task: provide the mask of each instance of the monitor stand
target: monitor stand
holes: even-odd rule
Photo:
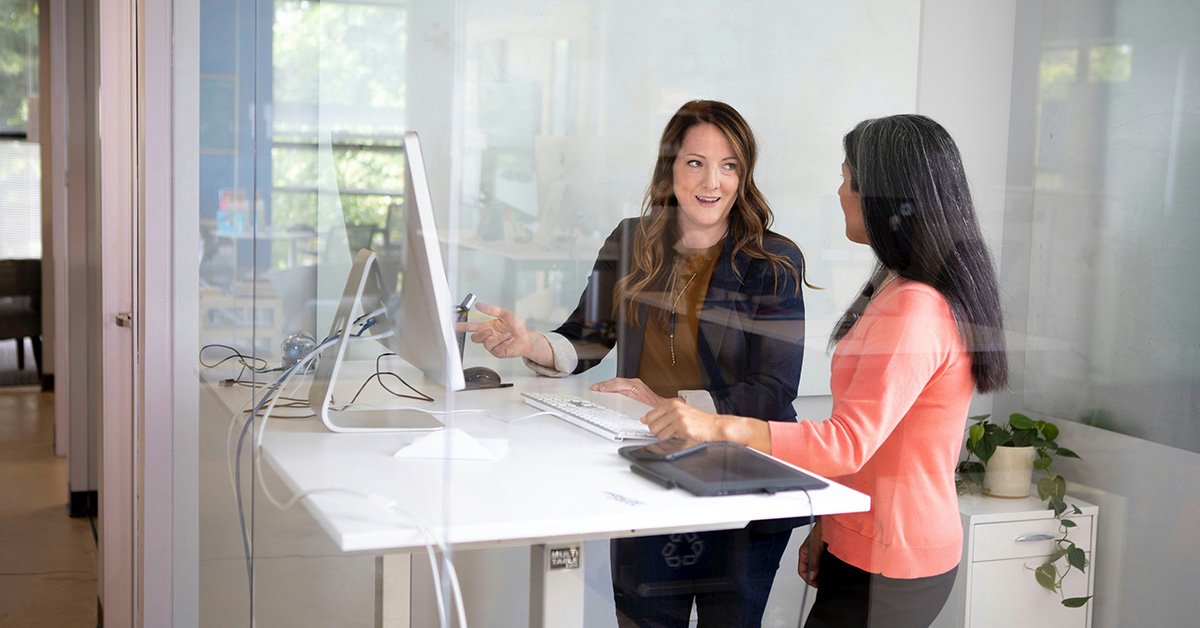
[[[309,391],[309,405],[329,430],[339,433],[426,431],[442,429],[445,425],[431,414],[419,410],[381,409],[337,409],[333,407],[333,389],[348,346],[353,320],[351,316],[358,305],[365,314],[381,309],[383,303],[382,278],[374,253],[363,249],[356,257],[337,311],[331,326],[330,337],[341,332],[332,348],[333,355],[319,360]],[[382,333],[388,332],[387,325],[377,325],[373,328]],[[394,333],[399,333],[399,329],[390,329]]]
[[[478,390],[510,387],[514,384],[502,382],[499,373],[487,367],[478,366],[463,368],[465,386],[463,390]],[[456,309],[456,323],[462,323],[467,321],[469,311],[474,305],[477,299],[473,293],[469,293],[463,301]],[[460,363],[463,363],[465,344],[465,332],[456,332],[456,339],[459,353]]]

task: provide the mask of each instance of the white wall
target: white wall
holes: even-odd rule
[[[1192,244],[1200,235],[1200,183],[1192,175],[1200,166],[1200,126],[1195,96],[1200,91],[1200,7],[1194,3],[1114,1],[1084,5],[1068,0],[1046,1],[1046,18],[1038,45],[1051,54],[1078,56],[1074,62],[1058,62],[1058,81],[1043,90],[1035,108],[1026,107],[1039,123],[1030,275],[1028,334],[1044,343],[1043,349],[1026,353],[1026,366],[1032,379],[1024,389],[1025,405],[1046,414],[1074,418],[1091,414],[1097,424],[1140,438],[1200,452],[1200,423],[1193,420],[1200,408],[1196,393],[1200,386],[1200,274],[1194,273],[1200,254]],[[1130,56],[1125,71],[1103,79],[1096,74],[1110,67],[1095,57],[1121,46]]]
[[[1185,263],[1198,224],[1195,167],[1171,168],[1170,163],[1196,163],[1195,66],[1200,29],[1200,7],[1191,2],[1087,2],[1030,0],[1018,2],[1002,276],[1010,306],[1007,325],[1016,341],[1011,348],[1013,375],[1010,391],[995,397],[997,415],[1020,411],[1059,423],[1062,442],[1084,458],[1055,464],[1072,483],[1070,491],[1099,506],[1093,620],[1096,627],[1194,625],[1200,602],[1194,594],[1200,563],[1200,546],[1192,529],[1200,508],[1200,454],[1192,453],[1197,415],[1195,369],[1184,364],[1195,357],[1195,311],[1200,293],[1192,264]],[[1082,60],[1093,46],[1132,44],[1132,71],[1128,80],[1109,85],[1088,80],[1086,62],[1054,106],[1053,117],[1040,117],[1039,70],[1043,50],[1080,50]],[[1124,433],[1072,421],[1099,407],[1101,423]]]
[[[948,0],[923,0],[921,47],[917,112],[935,119],[947,129],[958,144],[985,240],[998,267],[1001,256],[1008,146],[1009,97],[1012,73],[1013,39],[1017,0],[971,3]],[[991,413],[990,396],[977,396],[970,409],[970,415]]]
[[[924,0],[922,5],[916,112],[931,117],[947,128],[959,146],[985,240],[999,270],[1004,230],[1007,183],[1010,105],[1014,27],[1018,1],[964,3],[951,0]],[[800,417],[816,420],[828,416],[832,408],[831,397],[826,396],[800,397],[794,404]],[[971,415],[991,412],[991,396],[980,395],[972,402]],[[820,339],[810,337],[810,345]]]
[[[460,221],[469,230],[479,223],[480,163],[484,152],[500,143],[516,144],[511,154],[533,153],[536,140],[558,132],[554,120],[566,108],[560,156],[569,175],[559,215],[538,229],[556,230],[566,237],[606,237],[620,218],[637,215],[656,157],[656,143],[667,120],[685,101],[700,98],[724,100],[739,110],[755,130],[760,149],[756,180],[773,206],[776,230],[798,242],[808,258],[810,279],[825,290],[805,292],[808,338],[801,395],[827,395],[829,370],[825,342],[835,319],[861,286],[872,263],[868,249],[845,241],[836,195],[842,158],[841,136],[860,120],[916,107],[920,3],[914,0],[825,4],[782,2],[743,3],[735,10],[720,1],[647,6],[634,0],[594,1],[567,4],[531,2],[466,2],[462,13],[464,38],[453,53],[461,58],[462,100],[461,190]],[[591,269],[594,247],[556,267],[564,274],[556,288],[562,296],[550,311],[522,311],[519,294],[499,303],[524,316],[537,316],[546,330],[558,324],[573,307]],[[465,260],[457,281],[487,301],[498,300],[492,274]],[[519,105],[506,117],[487,109],[495,94]],[[410,76],[410,111],[430,91]],[[577,79],[560,89],[555,64]],[[564,58],[554,56],[557,44],[572,46]],[[426,141],[427,154],[439,149]]]
[[[61,53],[61,61],[54,64],[53,71],[60,74],[51,88],[62,99],[64,107],[52,126],[53,140],[63,151],[62,170],[52,175],[67,193],[55,203],[57,244],[55,248],[57,276],[56,320],[58,363],[65,365],[56,375],[56,427],[65,427],[64,438],[69,469],[68,482],[71,493],[83,493],[97,489],[96,418],[98,402],[95,383],[99,369],[93,358],[96,351],[92,329],[94,261],[90,256],[94,247],[89,230],[92,218],[91,206],[96,197],[94,183],[94,98],[90,96],[95,81],[89,53],[93,13],[89,10],[68,11],[63,3],[53,4],[51,45]]]

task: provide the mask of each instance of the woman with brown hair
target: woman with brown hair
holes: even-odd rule
[[[804,259],[795,243],[769,230],[773,213],[753,180],[758,148],[751,128],[737,111],[723,102],[698,100],[684,104],[671,118],[663,132],[653,178],[644,199],[641,217],[623,220],[604,243],[577,308],[560,328],[545,334],[531,331],[508,310],[480,303],[478,309],[496,320],[458,326],[497,357],[521,357],[539,374],[558,377],[586,371],[617,347],[617,377],[593,386],[595,390],[622,394],[656,408],[673,400],[707,412],[733,413],[774,421],[792,421],[803,352],[804,314],[802,294]],[[792,529],[802,520],[757,521],[739,530],[613,540],[612,547],[613,591],[621,625],[686,627],[694,600],[702,627],[759,626],[773,579]]]

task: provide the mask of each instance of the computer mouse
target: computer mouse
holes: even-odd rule
[[[499,387],[501,384],[501,377],[497,372],[489,368],[480,366],[475,366],[464,369],[464,376],[466,383],[468,389],[473,388],[484,388]]]

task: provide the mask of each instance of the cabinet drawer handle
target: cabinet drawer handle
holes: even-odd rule
[[[1014,540],[1017,542],[1036,542],[1054,540],[1055,536],[1047,534],[1040,533],[1038,534],[1031,534],[1019,536]]]

